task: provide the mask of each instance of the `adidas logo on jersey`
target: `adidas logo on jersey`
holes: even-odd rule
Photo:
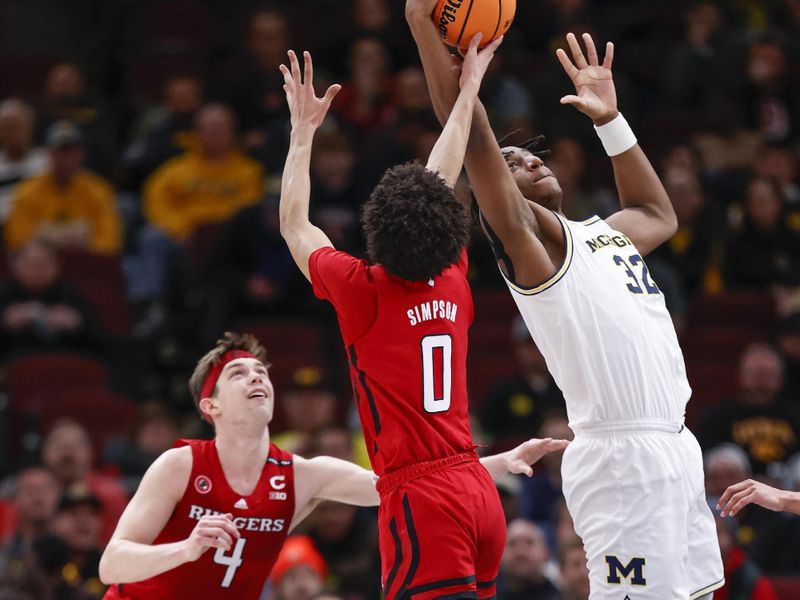
[[[249,507],[245,499],[241,498],[234,504],[234,508],[245,510],[250,508]]]

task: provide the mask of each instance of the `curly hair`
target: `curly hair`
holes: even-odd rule
[[[392,274],[410,281],[424,281],[438,275],[446,268],[455,263],[468,240],[469,222],[467,212],[441,177],[417,163],[407,163],[388,169],[362,208],[361,219],[366,240],[367,252],[370,262],[384,266]]]
[[[230,350],[242,350],[252,354],[267,367],[271,366],[266,361],[266,350],[261,344],[256,337],[251,334],[245,333],[225,332],[222,338],[217,341],[217,345],[199,360],[188,382],[188,386],[195,405],[199,413],[204,416],[199,406],[201,398],[203,384],[211,368],[218,363],[223,355]],[[217,391],[215,386],[214,394]]]

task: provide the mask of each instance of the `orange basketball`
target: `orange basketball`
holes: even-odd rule
[[[506,33],[513,20],[516,8],[516,0],[439,0],[433,13],[432,17],[444,42],[451,47],[466,51],[472,37],[480,31],[483,35],[480,45],[482,47]]]

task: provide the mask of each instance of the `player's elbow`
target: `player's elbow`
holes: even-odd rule
[[[113,541],[106,548],[100,560],[99,567],[99,578],[104,585],[112,585],[120,582],[120,574],[117,568],[116,562],[113,557],[114,552]]]

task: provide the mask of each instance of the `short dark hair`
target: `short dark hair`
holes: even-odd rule
[[[466,211],[455,197],[453,191],[437,173],[433,173],[417,163],[407,163],[388,169],[362,208],[361,219],[366,239],[367,253],[371,262],[382,265],[392,274],[411,281],[423,281],[438,275],[446,268],[456,262],[468,239],[469,225]]]

